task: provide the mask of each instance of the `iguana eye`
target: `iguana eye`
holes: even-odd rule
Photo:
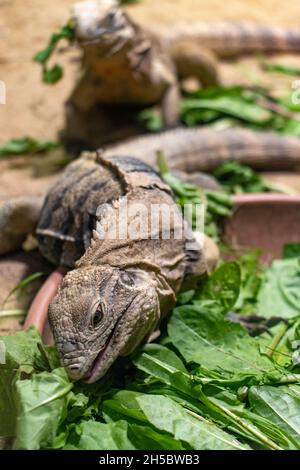
[[[122,283],[123,284],[129,287],[133,287],[135,284],[135,282],[136,278],[134,273],[126,271],[122,271],[120,275],[120,280]]]
[[[92,318],[92,324],[94,328],[97,328],[101,322],[104,316],[102,307],[99,305]]]

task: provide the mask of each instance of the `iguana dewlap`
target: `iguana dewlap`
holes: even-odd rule
[[[92,153],[88,153],[67,167],[47,196],[41,213],[37,231],[40,249],[43,255],[54,264],[74,268],[66,275],[60,288],[49,309],[49,318],[56,344],[60,353],[61,363],[74,379],[85,378],[90,383],[102,377],[117,357],[129,354],[156,329],[162,317],[174,306],[176,293],[190,287],[206,272],[207,268],[203,253],[203,240],[197,240],[183,219],[181,211],[175,203],[170,189],[152,168],[138,160],[125,157],[107,157]],[[159,224],[151,225],[150,213],[159,205],[164,208]],[[166,221],[166,214],[170,214],[170,224],[166,232],[162,223]],[[182,233],[180,228],[186,228],[186,233]]]

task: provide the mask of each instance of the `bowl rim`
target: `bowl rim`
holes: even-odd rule
[[[239,205],[245,205],[266,204],[300,204],[300,194],[291,195],[287,194],[275,193],[249,193],[245,194],[239,194],[232,196],[234,206]]]

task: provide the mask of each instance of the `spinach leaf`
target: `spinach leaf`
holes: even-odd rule
[[[63,415],[67,411],[68,394],[74,385],[70,382],[64,369],[56,369],[50,373],[46,372],[33,375],[31,379],[25,380],[17,380],[16,384],[17,404],[18,415],[17,419],[15,449],[29,449],[33,450],[43,448],[51,447]]]
[[[252,386],[249,391],[249,401],[252,408],[255,413],[266,418],[270,421],[277,425],[288,434],[289,438],[293,440],[294,444],[300,449],[300,416],[299,412],[300,406],[300,396],[298,398],[287,393],[282,392],[280,388],[268,386],[260,386],[262,387]]]
[[[258,299],[257,308],[259,313],[265,317],[278,316],[285,318],[291,318],[300,314],[300,269],[299,258],[290,258],[292,259],[275,260],[265,274],[265,279],[258,294]]]
[[[70,443],[65,446],[65,449],[94,450],[135,450],[134,446],[128,437],[128,423],[121,420],[117,422],[107,423],[96,422],[91,420],[85,421],[76,427],[76,434],[79,434],[79,438],[76,437],[70,438]]]
[[[204,305],[184,306],[175,309],[170,319],[168,326],[168,334],[173,344],[179,351],[186,361],[190,363],[194,362],[205,368],[233,375],[238,374],[243,374],[255,376],[257,380],[261,380],[265,374],[273,371],[274,367],[271,361],[267,358],[261,355],[259,349],[257,341],[249,336],[247,332],[241,325],[227,321],[224,317],[213,305],[203,304]]]

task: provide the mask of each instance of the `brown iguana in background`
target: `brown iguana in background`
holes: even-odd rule
[[[66,104],[66,126],[62,138],[68,143],[77,143],[79,148],[96,148],[103,144],[138,134],[142,131],[136,119],[138,111],[153,105],[160,105],[164,124],[168,128],[178,123],[179,115],[180,81],[189,77],[197,78],[201,86],[218,85],[220,81],[216,57],[231,57],[245,53],[262,52],[298,52],[300,48],[300,30],[289,30],[244,23],[239,24],[229,23],[204,24],[200,23],[179,23],[164,29],[155,25],[151,30],[137,25],[115,0],[91,0],[74,4],[72,16],[75,29],[76,40],[83,52],[82,75]]]
[[[260,168],[274,166],[281,168],[296,168],[300,162],[300,140],[293,138],[281,137],[276,134],[233,129],[220,131],[208,129],[181,129],[133,140],[98,153],[87,153],[67,167],[46,197],[41,211],[41,201],[26,197],[8,202],[0,209],[0,255],[18,249],[28,231],[34,232],[38,221],[37,233],[40,251],[51,263],[71,268],[50,307],[50,320],[62,363],[72,378],[84,378],[91,382],[102,376],[118,356],[127,354],[156,329],[161,318],[174,304],[176,293],[192,286],[205,272],[213,267],[218,257],[218,251],[214,243],[205,237],[202,244],[190,230],[185,231],[185,237],[176,238],[172,235],[183,222],[181,213],[175,204],[170,190],[153,169],[143,162],[154,162],[157,150],[163,151],[170,166],[185,171],[210,170],[226,159],[233,158]],[[162,204],[172,213],[170,236],[166,239],[160,235],[149,239],[149,227],[144,218],[138,220],[142,231],[137,239],[103,237],[110,229],[125,200],[129,206],[140,202],[149,210],[151,205]],[[136,226],[136,212],[128,222],[121,218],[120,227]],[[186,241],[193,242],[192,250]],[[193,178],[202,177],[198,172]],[[207,176],[201,181],[207,183]],[[132,157],[139,155],[139,160]]]

